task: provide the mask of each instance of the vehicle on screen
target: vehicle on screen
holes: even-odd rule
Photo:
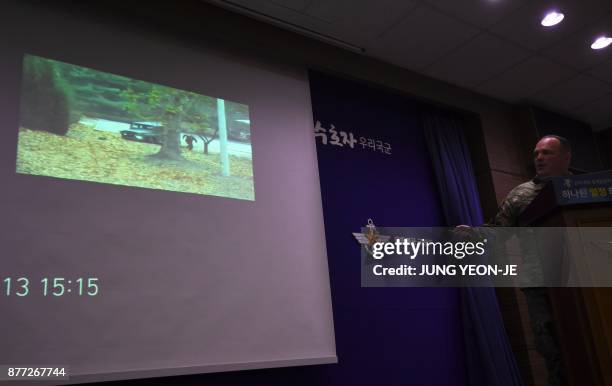
[[[142,142],[157,144],[161,144],[162,131],[163,125],[158,122],[134,122],[130,124],[130,128],[125,130],[120,131],[121,136],[123,139],[135,141]]]

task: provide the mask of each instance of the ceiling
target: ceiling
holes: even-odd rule
[[[587,122],[597,131],[612,127],[612,46],[596,52],[589,47],[595,37],[603,33],[612,34],[612,0],[564,0],[552,1],[530,0],[232,0],[211,0],[213,4],[294,30],[298,27],[321,34],[334,44],[360,50],[365,55],[514,104],[531,104]],[[553,6],[565,14],[564,22],[554,27],[546,29],[540,25],[541,17]]]

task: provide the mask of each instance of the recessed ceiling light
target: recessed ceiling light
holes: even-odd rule
[[[612,43],[612,38],[605,36],[603,36],[598,38],[592,43],[591,48],[595,50],[603,49],[604,48],[608,46]]]
[[[564,18],[564,14],[559,12],[554,11],[550,11],[552,12],[547,13],[545,17],[542,19],[541,24],[542,26],[549,27],[559,24]]]

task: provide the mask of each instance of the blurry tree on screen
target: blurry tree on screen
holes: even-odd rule
[[[21,101],[21,126],[35,130],[42,130],[61,135],[65,135],[69,128],[70,124],[78,120],[77,116],[71,115],[70,107],[71,101],[71,91],[69,87],[61,76],[53,61],[30,55],[24,56]]]
[[[195,118],[192,122],[188,122],[184,127],[189,133],[198,137],[203,141],[203,153],[207,155],[209,154],[209,146],[212,141],[218,137],[218,123],[215,99],[213,98],[201,96],[206,99],[205,103],[201,103],[197,106]]]
[[[141,81],[133,80],[121,94],[124,101],[124,108],[142,120],[162,123],[162,144],[160,150],[154,157],[170,160],[179,160],[183,159],[180,152],[180,134],[184,126],[193,127],[191,131],[195,134],[202,128],[208,126],[208,117],[206,113],[208,106],[213,106],[215,102],[214,98],[168,87],[150,84],[150,90],[146,93],[136,91],[142,88]]]
[[[62,74],[68,83],[72,86],[75,97],[75,101],[73,105],[73,109],[86,116],[116,121],[130,122],[133,118],[124,107],[124,100],[121,94],[128,84],[132,83],[130,78],[125,77],[74,65],[58,62]],[[147,93],[151,90],[152,84],[145,82],[138,82],[133,85],[137,87],[136,92]]]
[[[196,133],[200,138],[203,142],[203,153],[207,155],[209,154],[209,146],[212,141],[217,137],[218,133],[218,124],[214,129],[212,128],[203,128]]]

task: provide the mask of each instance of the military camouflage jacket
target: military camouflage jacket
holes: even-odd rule
[[[546,184],[536,177],[534,179],[519,185],[510,191],[500,206],[498,211],[493,220],[487,225],[492,226],[514,227],[518,226],[518,219],[520,215],[539,193],[544,186]]]
[[[494,233],[498,243],[498,247],[502,247],[506,240],[513,235],[520,233],[522,257],[521,261],[520,270],[519,283],[516,283],[521,287],[538,287],[542,286],[542,269],[535,242],[532,229],[514,229],[500,230]],[[518,219],[521,214],[539,193],[545,185],[545,181],[540,180],[537,177],[531,180],[517,186],[511,190],[501,204],[497,213],[492,221],[485,225],[496,227],[518,227]]]

